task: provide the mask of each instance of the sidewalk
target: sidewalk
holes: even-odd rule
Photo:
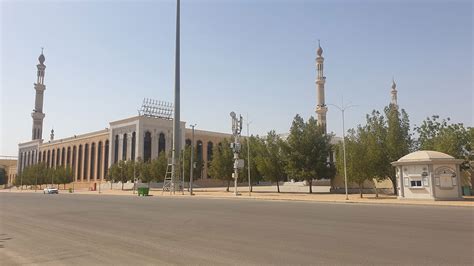
[[[193,190],[195,196],[190,196],[189,192],[185,191],[184,195],[180,192],[176,192],[173,196],[168,192],[162,193],[161,189],[149,191],[151,196],[160,197],[171,197],[178,198],[183,197],[206,198],[222,199],[261,200],[290,201],[323,202],[348,203],[367,204],[386,204],[409,205],[451,206],[464,207],[474,207],[474,196],[465,196],[464,200],[454,201],[441,201],[419,200],[399,200],[393,195],[384,195],[380,194],[378,198],[373,194],[364,194],[364,198],[360,198],[359,194],[350,194],[347,201],[344,194],[316,193],[311,194],[307,193],[296,193],[284,192],[280,193],[272,192],[264,192],[262,191],[252,192],[250,196],[248,192],[245,188],[239,187],[239,196],[235,197],[231,187],[231,192],[225,192],[225,188],[210,188],[205,189],[201,188]],[[99,194],[99,191],[77,190],[73,194],[113,195],[138,196],[130,190],[104,190]],[[32,190],[11,190],[12,193],[34,193]],[[60,194],[69,194],[67,190],[60,190]],[[10,191],[5,189],[0,191],[5,193]],[[38,190],[36,193],[43,193],[43,190]]]

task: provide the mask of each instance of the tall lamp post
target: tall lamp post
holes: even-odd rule
[[[192,137],[191,146],[190,163],[190,174],[189,189],[190,195],[193,195],[193,176],[194,164],[193,162],[194,158],[193,159],[194,151],[194,134],[195,126],[198,124],[194,124],[189,126],[193,127],[192,128]]]
[[[248,182],[249,192],[249,196],[251,196],[251,178],[250,161],[250,141],[249,126],[251,123],[248,118],[248,114],[247,117],[247,154],[247,159],[248,177]]]
[[[355,105],[344,105],[344,103],[342,100],[342,106],[335,105],[333,104],[328,104],[335,107],[341,111],[342,117],[342,126],[343,146],[343,152],[344,172],[345,190],[346,200],[350,199],[348,197],[348,187],[347,176],[346,157],[345,138],[345,110],[352,107],[355,107]]]
[[[177,0],[176,19],[176,32],[175,55],[175,82],[174,97],[173,132],[173,137],[172,160],[172,172],[171,177],[172,181],[172,192],[175,192],[178,179],[177,175],[179,164],[179,156],[181,152],[181,143],[180,120],[180,0]]]

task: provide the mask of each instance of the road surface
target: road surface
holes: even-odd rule
[[[423,264],[470,265],[474,264],[474,208],[455,207],[353,204],[222,199],[147,197],[65,194],[52,195],[0,192],[0,261],[2,265],[33,264],[63,265],[68,264],[84,265],[183,264],[278,264],[282,265],[307,264]]]

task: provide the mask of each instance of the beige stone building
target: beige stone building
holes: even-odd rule
[[[10,184],[15,180],[16,176],[17,161],[16,157],[10,156],[0,156],[0,169],[4,169],[5,170],[6,180],[5,180],[6,185]]]
[[[32,114],[33,121],[32,134],[32,140],[19,144],[17,172],[21,173],[25,167],[38,163],[45,163],[50,167],[69,165],[74,173],[74,179],[77,184],[89,186],[104,179],[110,166],[121,160],[133,160],[140,158],[144,160],[155,159],[162,150],[168,153],[172,150],[172,133],[173,123],[169,116],[152,116],[144,114],[110,122],[106,129],[55,140],[53,130],[48,141],[43,139],[43,120],[45,116],[43,112],[43,99],[46,88],[44,81],[45,69],[43,52],[40,54],[38,66],[37,81],[34,86],[36,91],[35,108]],[[197,152],[197,161],[203,161],[203,166],[199,178],[204,179],[208,178],[209,164],[212,157],[212,148],[226,138],[231,139],[231,134],[199,130],[195,130],[194,145]],[[325,102],[325,85],[323,49],[318,45],[316,61],[316,78],[317,104],[315,109],[318,123],[326,129],[328,107]],[[191,144],[191,129],[186,128],[186,123],[181,120],[181,147]],[[344,178],[338,175],[332,182],[332,186],[337,192],[344,187]],[[397,105],[397,92],[395,82],[392,82],[391,102]],[[392,190],[392,184],[389,180],[376,184],[378,188]],[[374,182],[368,182],[363,186],[369,190],[374,187]],[[337,137],[332,139],[332,144],[338,143],[342,138]],[[335,158],[335,153],[331,153],[328,160],[333,162]],[[349,184],[349,188],[357,188],[356,184]],[[286,133],[280,136],[285,137]]]
[[[88,187],[94,187],[98,182],[102,182],[107,175],[110,166],[122,160],[133,160],[140,158],[146,161],[156,158],[160,152],[170,153],[172,149],[172,140],[173,122],[168,116],[152,116],[147,113],[115,121],[110,122],[107,128],[97,131],[55,140],[53,129],[48,140],[44,140],[42,136],[42,122],[45,115],[42,111],[43,99],[43,94],[46,88],[44,81],[45,58],[42,52],[39,58],[37,83],[35,83],[36,94],[35,109],[32,115],[33,119],[32,140],[19,144],[17,170],[19,174],[28,166],[39,163],[45,163],[48,167],[69,166],[73,170],[75,183]],[[208,178],[209,162],[212,157],[212,149],[226,138],[231,138],[230,134],[200,130],[195,130],[194,137],[194,144],[197,154],[196,161],[202,161],[203,165],[202,170],[198,178],[204,179]],[[181,121],[181,147],[191,144],[192,130],[187,128],[185,122]],[[8,183],[12,184],[13,180]]]
[[[462,199],[460,166],[463,161],[462,159],[457,159],[447,154],[435,151],[423,151],[425,150],[411,153],[404,156],[397,161],[392,163],[396,170],[398,199],[420,199],[443,200],[451,200]]]

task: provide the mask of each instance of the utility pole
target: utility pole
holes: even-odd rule
[[[234,142],[230,144],[234,154],[234,177],[233,175],[234,181],[234,196],[238,196],[237,186],[238,178],[238,172],[239,168],[243,168],[244,164],[243,160],[239,159],[239,154],[241,150],[240,137],[242,129],[242,124],[243,120],[241,115],[237,118],[235,113],[231,111],[230,115],[232,119],[232,129],[234,138]]]
[[[177,167],[179,167],[179,157],[181,150],[180,114],[180,0],[177,0],[176,19],[176,32],[175,55],[175,79],[174,102],[173,132],[173,141],[172,160],[171,183],[171,189],[173,193],[176,191],[176,186],[178,182],[177,173]]]
[[[345,138],[345,110],[352,107],[355,107],[355,105],[344,105],[344,101],[342,99],[342,106],[338,106],[333,104],[329,104],[340,110],[342,115],[342,123],[343,149],[344,172],[345,190],[346,200],[348,200],[348,187],[347,176],[346,157]]]
[[[181,173],[182,177],[182,195],[184,195],[184,191],[185,177],[185,150],[183,149],[181,153],[182,169]],[[189,191],[189,186],[188,189]]]
[[[191,146],[190,163],[190,174],[189,189],[190,195],[193,195],[193,179],[194,161],[193,163],[194,157],[194,134],[195,126],[198,124],[193,124],[192,126],[191,124],[192,130],[192,137]]]
[[[251,196],[251,181],[250,158],[250,141],[249,126],[251,122],[250,122],[248,118],[248,113],[247,115],[247,151],[247,158],[248,178],[249,196]]]

